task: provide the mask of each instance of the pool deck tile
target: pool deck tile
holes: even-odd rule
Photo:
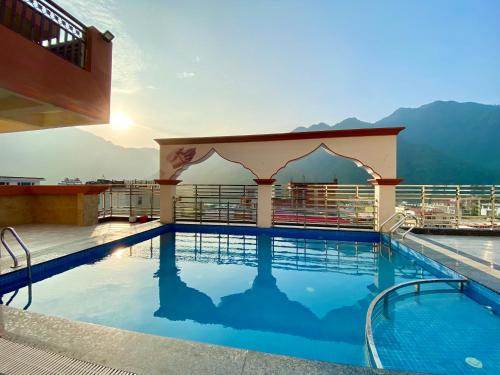
[[[420,236],[412,235],[408,235],[404,240],[396,239],[400,242],[407,245],[414,250],[457,272],[467,278],[475,281],[481,284],[497,293],[500,293],[500,271],[489,266],[473,260],[468,257],[455,253],[446,247],[440,246],[434,242],[430,242]]]
[[[118,240],[122,238],[157,228],[163,225],[157,221],[153,221],[142,224],[130,224],[126,222],[115,222],[105,223],[87,227],[64,225],[25,225],[14,227],[30,251],[32,256],[32,265],[41,263],[70,254],[78,252],[89,248]],[[18,258],[20,267],[18,269],[22,268],[26,265],[24,252],[18,244],[10,236],[6,237],[7,241]],[[4,249],[2,249],[0,261],[0,274],[4,274],[14,271],[11,267],[13,262]]]
[[[500,236],[467,236],[435,235],[420,235],[418,236],[432,243],[436,243],[456,253],[462,254],[480,262],[500,269]]]
[[[295,375],[302,374],[320,375],[327,374],[352,375],[387,374],[402,374],[396,372],[353,366],[347,366],[323,362],[302,360],[290,357],[273,355],[226,347],[133,332],[29,312],[0,305],[0,336],[5,339],[53,352],[69,357],[139,374],[275,374]]]

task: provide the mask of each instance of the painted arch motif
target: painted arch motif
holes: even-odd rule
[[[395,175],[386,177],[374,165],[380,164],[379,159],[369,160],[360,158],[359,152],[346,153],[345,151],[340,152],[323,142],[312,143],[308,142],[308,144],[284,145],[275,146],[254,144],[230,144],[208,145],[204,144],[198,145],[162,146],[161,178],[176,179],[191,165],[202,163],[215,153],[224,159],[241,165],[248,170],[258,179],[271,179],[291,162],[306,157],[321,147],[330,154],[352,160],[357,166],[362,168],[376,179],[396,177]],[[393,163],[395,168],[395,151]]]

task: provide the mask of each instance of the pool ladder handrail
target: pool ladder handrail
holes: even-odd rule
[[[31,253],[14,228],[10,227],[6,227],[1,230],[0,235],[0,240],[11,257],[12,257],[14,264],[12,268],[19,268],[19,263],[17,258],[14,254],[7,242],[6,243],[5,236],[6,232],[10,232],[19,244],[24,251],[26,255],[26,259],[27,277],[30,285],[32,280],[31,271]]]
[[[420,293],[420,284],[441,283],[459,283],[459,292],[463,292],[464,288],[464,284],[468,283],[468,279],[454,278],[435,278],[431,279],[426,279],[414,280],[397,284],[384,290],[376,296],[371,302],[368,308],[366,317],[365,328],[365,339],[369,354],[375,365],[379,370],[384,368],[374,342],[372,324],[372,315],[375,308],[382,299],[384,303],[384,311],[387,311],[389,302],[388,299],[390,294],[399,289],[413,285],[415,285],[415,293]]]
[[[12,257],[14,264],[11,268],[19,268],[19,263],[17,258],[6,241],[5,238],[5,233],[9,231],[19,244],[24,251],[26,255],[26,261],[27,275],[28,285],[27,283],[28,291],[28,300],[27,304],[22,308],[25,310],[31,305],[32,301],[32,283],[31,260],[31,253],[14,228],[10,227],[6,227],[1,230],[0,235],[0,241],[4,246],[11,257]],[[14,293],[6,304],[8,306],[16,296],[20,290],[18,288]],[[1,245],[0,248],[1,251]]]
[[[379,228],[382,229],[385,224],[386,224],[394,218],[398,216],[399,215],[404,215],[404,213],[402,212],[395,212],[388,218],[380,224]]]
[[[404,239],[408,233],[412,231],[418,224],[419,220],[417,216],[411,213],[407,212],[402,212],[404,213],[398,213],[402,215],[402,218],[397,221],[390,229],[389,232],[391,236],[409,219],[414,219],[416,223],[412,225],[403,233],[401,238]],[[396,216],[397,215],[392,215],[390,218],[385,221],[382,225],[383,225],[390,220]]]

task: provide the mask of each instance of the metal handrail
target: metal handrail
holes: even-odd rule
[[[408,229],[403,233],[401,238],[404,239],[408,233],[410,233],[417,225],[418,221],[416,221],[416,223],[410,226],[410,228]]]
[[[394,218],[399,215],[403,215],[405,213],[400,212],[396,212],[393,214],[388,218],[380,224],[379,228],[382,229],[384,225],[388,223],[388,222]]]
[[[17,233],[14,228],[10,227],[6,227],[1,230],[0,236],[0,240],[6,249],[9,254],[10,254],[14,261],[14,266],[11,268],[16,268],[19,266],[17,258],[13,253],[5,239],[5,234],[8,230],[12,235],[17,241],[24,251],[26,255],[27,272],[27,276],[29,285],[31,285],[32,280],[31,267],[31,254],[27,247]]]
[[[374,342],[372,324],[372,315],[374,310],[378,303],[382,300],[384,301],[384,306],[387,307],[388,303],[388,296],[395,291],[402,288],[412,285],[416,285],[416,293],[420,293],[420,285],[430,283],[459,283],[459,292],[463,292],[464,284],[469,281],[466,279],[459,279],[445,278],[441,279],[437,278],[416,280],[401,283],[388,288],[377,295],[371,302],[367,311],[365,327],[365,338],[369,353],[375,364],[376,368],[382,369],[383,367]]]
[[[418,219],[415,215],[406,213],[403,213],[403,217],[395,224],[390,228],[390,234],[392,237],[392,234],[404,224],[408,218],[414,219],[416,222],[417,223],[418,223]],[[410,232],[416,225],[414,225],[410,227],[410,229],[405,232],[403,236],[407,236],[405,235]]]

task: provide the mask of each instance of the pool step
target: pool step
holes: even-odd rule
[[[0,338],[0,374],[11,375],[137,375],[133,373],[71,358],[58,354],[35,348]]]

